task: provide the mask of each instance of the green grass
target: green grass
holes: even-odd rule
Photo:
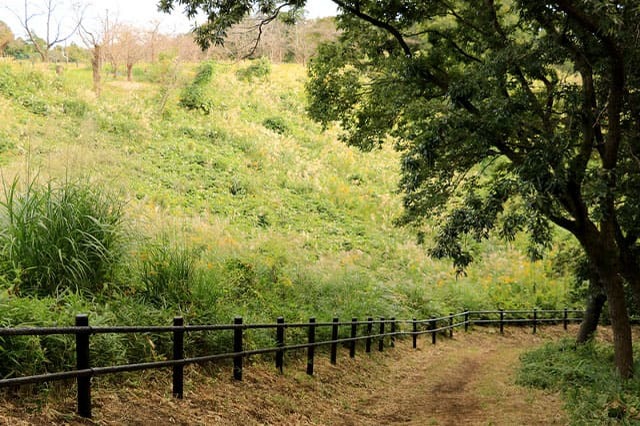
[[[640,378],[636,377],[627,381],[620,379],[614,370],[613,351],[611,346],[592,342],[582,345],[576,345],[575,341],[566,340],[556,343],[550,343],[521,357],[522,363],[517,380],[521,384],[538,388],[561,391],[566,404],[566,408],[574,425],[590,424],[640,424]],[[639,372],[640,364],[636,363],[635,370]]]
[[[29,296],[53,296],[66,291],[94,295],[105,291],[104,285],[112,278],[111,273],[123,254],[124,232],[122,225],[122,203],[110,197],[109,193],[98,187],[91,187],[89,182],[64,181],[38,185],[35,180],[27,183],[25,188],[20,189],[20,182],[16,179],[10,184],[4,183],[4,196],[0,202],[0,281],[18,295]]]
[[[396,191],[399,174],[399,157],[390,147],[364,154],[337,141],[338,129],[324,130],[305,116],[305,69],[295,64],[236,63],[180,64],[166,58],[156,64],[142,64],[133,70],[138,81],[131,83],[105,75],[101,98],[91,92],[91,68],[69,66],[61,76],[37,64],[10,62],[0,64],[0,115],[11,118],[0,122],[1,171],[6,183],[18,178],[27,183],[35,170],[46,189],[49,181],[90,181],[96,192],[122,203],[123,231],[130,238],[109,274],[91,280],[92,298],[79,298],[73,291],[27,299],[5,290],[3,301],[10,322],[14,304],[38,304],[41,314],[33,317],[36,324],[71,323],[76,312],[88,312],[92,322],[116,324],[169,324],[173,315],[184,315],[187,322],[230,322],[235,315],[242,315],[246,322],[272,321],[282,314],[288,321],[375,316],[422,317],[466,309],[535,307],[560,308],[568,304],[568,278],[555,274],[550,261],[531,263],[517,248],[525,244],[516,239],[515,248],[492,240],[477,247],[481,261],[469,267],[468,275],[457,277],[449,262],[430,259],[410,231],[393,226],[403,203]],[[150,357],[165,355],[166,335],[106,339],[101,351],[120,359],[139,354]],[[199,95],[206,95],[208,115],[181,107],[181,98],[197,79]],[[199,350],[218,349],[227,344],[229,336],[197,335]],[[258,333],[249,340],[255,345],[273,338]],[[247,70],[260,74],[246,79]]]

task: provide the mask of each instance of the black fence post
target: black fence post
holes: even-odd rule
[[[533,334],[536,334],[537,330],[537,309],[534,309],[533,312]]]
[[[277,320],[276,337],[276,341],[277,347],[281,348],[284,347],[284,324],[285,322],[283,317],[278,317]],[[276,369],[281,373],[283,373],[284,359],[284,351],[279,349],[276,353],[276,360],[275,358]]]
[[[412,323],[412,327],[413,335],[412,333],[413,344],[413,348],[416,349],[417,347],[417,336],[418,338],[417,331],[417,319],[415,318],[413,318]]]
[[[437,325],[436,320],[432,318],[432,319],[430,322],[430,326],[432,340],[432,344],[435,345],[437,340],[437,333],[435,330]]]
[[[243,330],[240,326],[243,322],[243,318],[238,316],[234,318],[234,324],[239,327],[234,328],[234,336],[233,349],[235,353],[239,353],[243,351]],[[233,359],[233,375],[234,379],[239,381],[242,380],[243,368],[243,355],[236,355]]]
[[[357,318],[352,318],[351,333],[350,337],[352,339],[350,343],[350,357],[354,359],[356,352],[356,340],[355,340],[357,336]]]
[[[183,399],[184,377],[184,365],[173,365],[172,369],[173,387],[173,396],[176,398]],[[184,357],[184,329],[173,330],[173,360],[182,360]],[[173,327],[184,327],[184,321],[183,317],[173,317]]]
[[[465,321],[464,328],[465,332],[469,331],[468,330],[469,324],[469,311],[467,310],[465,310],[464,315],[464,323]]]
[[[499,323],[500,333],[503,334],[504,332],[504,310],[502,309],[500,309],[500,319]]]
[[[379,340],[378,349],[381,353],[384,349],[384,344],[385,324],[385,319],[384,317],[380,317],[379,334],[381,335]]]
[[[567,330],[568,324],[568,310],[565,306],[564,311],[563,322],[563,326],[564,330]]]
[[[452,338],[453,338],[453,324],[454,322],[453,313],[449,313],[449,337]]]
[[[337,363],[337,343],[334,341],[338,340],[338,330],[339,332],[338,326],[339,318],[335,317],[333,319],[331,340],[332,340],[330,352],[330,363],[334,365]]]
[[[396,336],[395,337],[396,329],[396,324],[395,317],[392,317],[391,320],[391,329],[390,346],[391,348],[395,348],[395,344]]]
[[[81,417],[88,418],[92,418],[91,407],[91,375],[77,377],[77,407],[78,413]],[[76,331],[76,370],[85,370],[90,368],[90,353],[89,349],[90,331],[88,330]],[[85,313],[75,316],[75,326],[80,327],[89,327],[88,317]]]
[[[373,325],[373,318],[368,316],[367,321],[367,336],[371,336],[372,335]],[[371,337],[367,337],[365,341],[365,352],[370,354],[371,350]]]
[[[314,364],[315,346],[309,346],[307,354],[307,368],[306,373],[309,375],[313,375],[314,368]],[[309,321],[308,340],[309,345],[315,344],[315,338],[316,320],[313,316]]]

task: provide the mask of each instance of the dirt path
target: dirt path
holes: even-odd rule
[[[369,356],[359,353],[356,360],[349,359],[346,351],[340,352],[337,366],[331,366],[324,356],[316,362],[315,377],[306,376],[302,361],[288,362],[283,376],[275,373],[271,367],[262,363],[247,366],[243,382],[233,382],[226,366],[219,371],[189,370],[184,401],[171,398],[168,373],[155,373],[142,378],[138,375],[129,376],[138,384],[120,389],[98,383],[94,392],[94,420],[88,421],[69,414],[74,412],[73,395],[48,401],[0,401],[0,424],[43,424],[158,425],[163,424],[198,425],[404,425],[477,425],[566,424],[567,420],[561,408],[562,404],[557,395],[520,387],[513,383],[519,355],[526,350],[565,333],[550,328],[534,337],[527,331],[509,331],[503,336],[490,329],[458,334],[452,339],[441,339],[435,347],[421,337],[418,350],[412,349],[410,340],[401,341],[395,349]]]
[[[546,425],[567,423],[558,395],[521,387],[514,384],[515,376],[519,355],[526,349],[542,343],[544,337],[535,337],[522,332],[506,333],[504,337],[496,333],[478,332],[468,335],[462,335],[452,340],[447,340],[435,347],[423,343],[418,351],[407,352],[400,362],[389,365],[389,374],[385,380],[389,388],[385,403],[377,404],[375,396],[364,401],[354,410],[353,424],[467,425],[508,425],[529,424]]]

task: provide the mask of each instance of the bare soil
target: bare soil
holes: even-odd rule
[[[75,415],[74,387],[62,385],[51,388],[46,396],[25,395],[25,391],[0,399],[0,424],[13,425],[346,425],[547,425],[568,423],[558,395],[515,385],[515,373],[520,353],[566,334],[561,328],[545,327],[534,337],[529,329],[509,329],[501,336],[496,330],[480,328],[468,333],[458,332],[453,339],[440,338],[434,347],[426,336],[421,336],[417,349],[412,349],[410,339],[399,341],[395,348],[366,355],[360,348],[355,359],[349,359],[347,349],[340,351],[337,365],[331,366],[325,353],[317,354],[314,377],[306,376],[304,356],[297,360],[287,359],[284,374],[279,374],[265,361],[255,361],[245,366],[243,382],[232,380],[230,365],[220,365],[210,368],[189,368],[186,373],[185,398],[180,401],[171,397],[170,371],[157,371],[150,374],[127,375],[116,384],[99,379],[93,383],[93,420],[81,419]]]

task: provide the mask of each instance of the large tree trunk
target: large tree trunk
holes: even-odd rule
[[[628,247],[624,247],[621,251],[621,259],[623,267],[622,275],[628,284],[633,296],[633,303],[637,309],[640,305],[640,267],[636,255]],[[631,313],[634,314],[635,309],[631,309]]]
[[[603,220],[598,230],[592,222],[585,221],[581,234],[577,235],[586,251],[589,260],[601,282],[606,293],[614,341],[615,362],[619,375],[624,378],[630,378],[633,374],[633,361],[631,327],[626,302],[623,276],[624,264],[620,251],[616,243],[614,228],[611,221]]]
[[[127,69],[127,81],[131,82],[132,80],[132,71],[133,63],[127,63],[126,67]]]
[[[624,378],[630,378],[633,374],[633,365],[632,340],[630,323],[626,305],[624,288],[622,278],[617,274],[613,274],[604,279],[605,288],[607,295],[609,310],[614,338],[615,361],[619,374]]]

